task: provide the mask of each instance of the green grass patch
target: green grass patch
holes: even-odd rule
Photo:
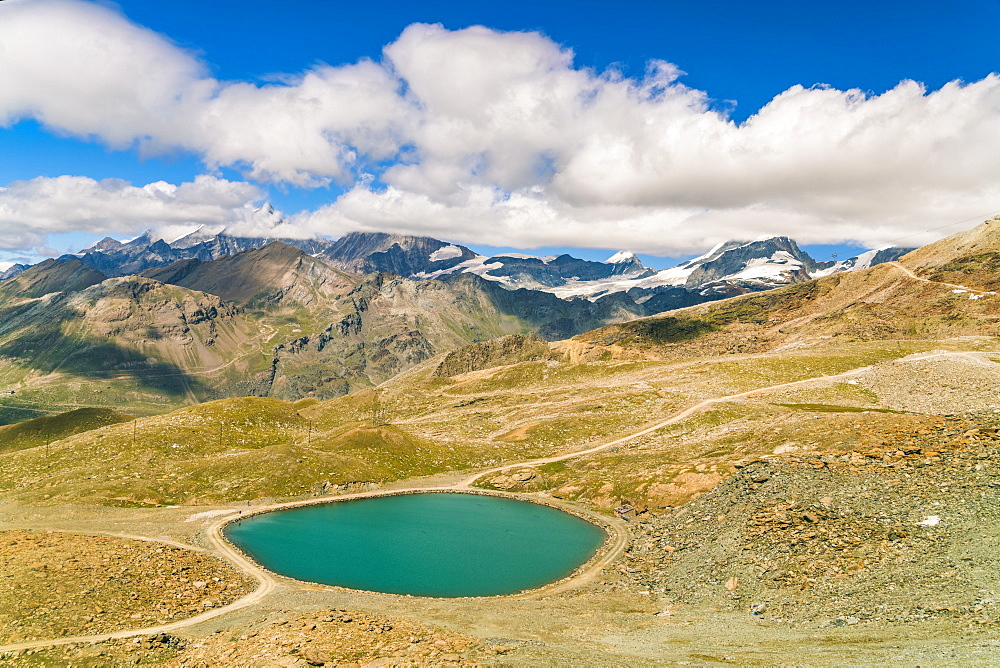
[[[65,438],[72,435],[131,420],[134,416],[125,414],[106,408],[82,408],[56,415],[39,417],[0,428],[0,452],[7,452],[35,447]]]

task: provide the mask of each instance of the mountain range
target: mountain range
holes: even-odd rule
[[[665,270],[648,269],[633,253],[621,250],[603,263],[579,259],[567,254],[539,257],[515,252],[485,257],[462,245],[424,237],[365,232],[350,233],[333,241],[319,238],[299,239],[231,236],[224,230],[214,233],[201,229],[168,243],[147,233],[124,243],[108,237],[77,254],[61,256],[62,262],[75,258],[108,277],[124,276],[186,260],[209,261],[279,241],[291,245],[342,271],[358,274],[384,272],[415,280],[437,279],[460,273],[474,274],[512,290],[522,288],[552,293],[563,299],[585,298],[592,301],[614,293],[628,293],[638,304],[657,296],[656,307],[661,310],[804,281],[842,271],[857,269],[896,259],[912,248],[890,248],[872,251],[838,262],[818,262],[801,250],[793,240],[783,237],[721,243],[702,255]],[[0,275],[0,282],[27,268],[16,264]]]
[[[621,252],[601,263],[564,255],[541,257],[509,253],[486,258],[465,247],[431,238],[355,232],[334,241],[250,238],[198,231],[169,243],[148,233],[125,243],[107,238],[76,255],[68,255],[23,269],[0,283],[0,387],[17,392],[17,406],[7,406],[4,421],[34,417],[45,406],[75,405],[99,392],[109,407],[124,401],[140,412],[224,397],[254,395],[296,399],[304,397],[330,398],[375,385],[440,353],[508,334],[536,335],[550,341],[570,338],[596,328],[739,294],[794,284],[895,259],[904,249],[873,252],[840,263],[816,262],[787,237],[721,244],[702,256],[661,272],[647,268],[631,253]]]

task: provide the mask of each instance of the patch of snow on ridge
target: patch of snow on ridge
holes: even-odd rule
[[[545,264],[547,264],[557,259],[558,255],[541,256],[512,252],[507,253],[501,253],[495,256],[494,259],[502,258],[538,260]]]
[[[637,287],[653,287],[661,285],[679,286],[685,284],[688,278],[694,271],[697,267],[697,265],[686,263],[669,269],[662,270],[651,276],[637,282]]]
[[[728,279],[781,279],[788,271],[803,267],[802,263],[785,251],[777,251],[768,258],[756,258],[749,261],[743,270],[726,278]]]
[[[419,272],[412,275],[412,278],[427,280],[437,279],[447,275],[459,272],[479,273],[487,260],[485,256],[478,255],[473,258],[448,268],[432,271],[434,272]]]
[[[630,251],[621,250],[613,255],[604,262],[607,264],[618,264],[630,262],[636,259],[636,255]]]
[[[857,256],[856,260],[852,268],[853,270],[866,269],[872,267],[871,263],[880,251],[880,249],[876,249],[865,252]]]
[[[627,274],[589,281],[570,280],[563,286],[551,288],[538,288],[544,291],[550,292],[563,299],[575,297],[584,297],[590,300],[594,300],[607,294],[618,292],[624,292],[632,288],[650,288],[664,286],[680,286],[684,285],[688,276],[694,271],[695,267],[673,267],[643,278],[635,278],[636,274]]]
[[[594,300],[606,294],[616,292],[623,292],[637,285],[634,278],[624,277],[613,277],[613,278],[584,281],[570,279],[564,285],[556,287],[544,287],[539,289],[553,294],[560,298],[565,299],[576,297],[584,297],[590,300]]]
[[[495,261],[490,262],[490,258],[481,255],[477,256],[451,267],[431,272],[420,272],[412,275],[411,278],[431,280],[456,273],[470,273],[475,274],[485,279],[502,284],[506,286],[511,286],[510,277],[491,276],[488,272],[503,267],[503,263]]]
[[[462,254],[462,250],[454,245],[449,245],[438,249],[429,256],[429,261],[434,262],[460,257]]]

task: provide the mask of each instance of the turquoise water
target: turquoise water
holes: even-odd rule
[[[224,531],[227,538],[267,569],[295,579],[370,591],[440,597],[501,595],[538,587],[566,576],[591,557],[606,538],[603,530],[591,523],[551,507],[506,498],[456,493],[421,493],[316,505],[260,514],[228,525]]]

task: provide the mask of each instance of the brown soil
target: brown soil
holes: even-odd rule
[[[334,610],[288,616],[273,623],[267,623],[238,637],[216,634],[205,641],[194,644],[165,665],[172,668],[209,668],[220,665],[278,665],[283,666],[328,665],[347,666],[369,665],[378,658],[382,666],[479,665],[476,661],[461,656],[479,642],[475,638],[460,634],[452,634],[404,619]]]
[[[185,618],[228,603],[252,590],[251,582],[225,563],[206,553],[147,541],[56,532],[0,531],[0,645],[29,640],[104,633]]]

